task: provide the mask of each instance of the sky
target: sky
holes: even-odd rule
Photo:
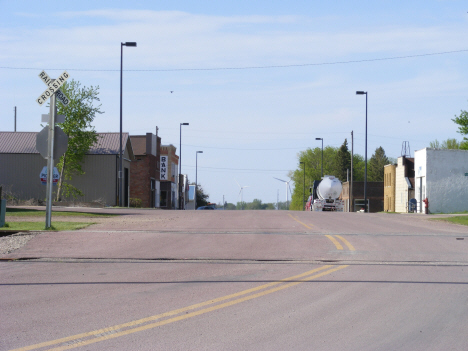
[[[123,47],[123,130],[131,135],[141,135],[158,130],[163,144],[182,145],[182,172],[195,182],[196,151],[203,151],[198,157],[197,178],[213,203],[240,201],[239,185],[244,186],[243,200],[247,202],[257,199],[267,202],[286,201],[285,185],[274,178],[288,180],[289,171],[299,168],[298,152],[322,146],[317,137],[324,138],[324,146],[338,147],[354,133],[354,153],[364,155],[366,97],[355,92],[368,91],[368,158],[382,145],[388,157],[398,158],[401,154],[403,142],[408,141],[412,155],[435,140],[462,139],[452,118],[468,107],[468,6],[466,1],[451,0],[401,1],[247,1],[87,1],[72,2],[0,0],[0,131],[14,131],[14,107],[17,106],[17,131],[41,131],[41,115],[49,112],[34,101],[46,88],[37,75],[44,69],[53,79],[65,70],[85,87],[98,86],[102,113],[93,122],[97,132],[119,132],[120,110],[120,42],[137,42],[137,47]],[[180,123],[190,123],[183,127],[180,141]]]

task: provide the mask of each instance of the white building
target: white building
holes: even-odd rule
[[[415,152],[415,196],[418,203],[418,212],[425,212],[423,200],[427,198],[429,202],[429,213],[447,213],[463,211],[468,211],[468,150],[444,150],[438,149],[426,148]]]

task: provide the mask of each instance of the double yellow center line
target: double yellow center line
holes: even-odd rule
[[[337,250],[343,250],[343,245],[337,239],[337,238],[351,251],[355,251],[355,249],[352,244],[348,242],[345,238],[340,235],[325,235],[335,246]],[[292,219],[301,224],[305,227],[309,229],[313,229],[311,224],[307,224],[301,221],[296,217],[290,214],[288,214]]]
[[[44,349],[58,351],[71,349],[84,346],[103,341],[151,329],[175,322],[187,319],[244,302],[276,292],[309,281],[314,280],[342,269],[348,267],[348,265],[343,265],[337,266],[327,265],[284,279],[275,281],[249,289],[182,308],[117,325],[84,333],[74,335],[29,346],[13,350],[11,351],[22,351]],[[342,243],[351,251],[355,251],[355,249],[346,239],[339,235],[325,235],[335,246],[337,250],[344,250]],[[289,214],[289,216],[302,225],[311,230],[313,225],[306,224]]]
[[[309,281],[313,280],[332,273],[347,267],[347,265],[334,266],[330,265],[326,265],[294,276],[228,295],[164,313],[106,328],[41,343],[17,349],[10,351],[18,351],[35,350],[47,347],[54,346],[51,350],[55,351],[72,349],[134,333],[154,328],[200,315],[234,305],[260,297]]]
[[[355,251],[355,249],[352,244],[348,242],[345,238],[339,235],[325,235],[325,236],[332,241],[335,246],[337,250],[343,250],[343,246],[341,244],[336,238],[340,239],[350,251]]]

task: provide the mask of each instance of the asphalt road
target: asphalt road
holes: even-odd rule
[[[448,223],[429,221],[428,216],[416,215],[266,211],[120,211],[126,215],[78,231],[39,234],[20,249],[2,257],[0,264],[0,350],[64,350],[77,348],[83,350],[468,350],[468,228]]]

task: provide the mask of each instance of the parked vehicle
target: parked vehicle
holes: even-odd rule
[[[212,206],[200,206],[202,207],[198,207],[197,210],[214,210],[216,209]]]
[[[340,180],[333,176],[327,175],[319,181],[314,181],[314,185],[312,193],[310,196],[306,205],[306,210],[315,211],[334,211],[343,212],[344,208],[344,200],[339,200],[342,190],[342,185]]]

